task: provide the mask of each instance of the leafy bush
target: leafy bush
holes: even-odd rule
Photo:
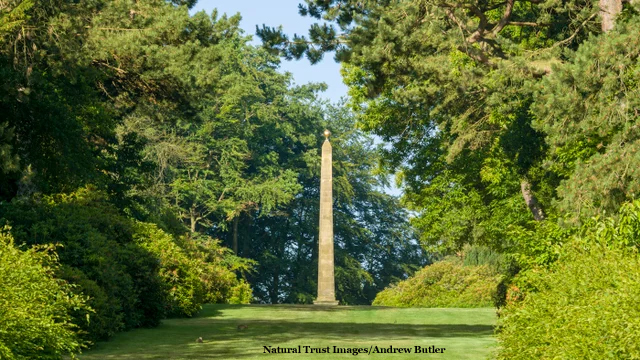
[[[243,279],[238,277],[237,272],[244,273],[251,271],[257,263],[252,260],[238,257],[228,248],[221,246],[219,241],[206,236],[199,235],[196,239],[190,236],[182,236],[176,239],[177,243],[191,259],[197,261],[200,274],[205,290],[205,303],[221,303],[244,304],[251,302],[253,298],[251,287]]]
[[[226,300],[227,303],[232,304],[246,304],[250,303],[253,299],[253,293],[251,287],[244,279],[240,279],[236,285],[232,286],[229,290]]]
[[[640,200],[623,205],[617,214],[606,217],[595,217],[587,220],[580,229],[569,231],[540,231],[537,243],[547,243],[550,248],[546,252],[558,259],[554,262],[529,262],[530,267],[516,275],[506,292],[506,305],[501,311],[499,338],[502,344],[499,359],[558,358],[613,358],[640,359],[640,264],[638,253],[640,245]],[[556,224],[547,227],[560,229]]]
[[[429,307],[483,307],[492,305],[492,297],[496,291],[496,287],[501,277],[496,270],[488,265],[474,266],[464,266],[460,258],[450,257],[443,260],[427,266],[410,278],[379,292],[372,305],[408,307],[414,306]]]
[[[560,220],[551,216],[541,223],[537,221],[530,223],[531,227],[511,226],[507,230],[508,237],[513,246],[509,250],[513,258],[524,270],[538,266],[546,266],[556,261],[561,253],[563,244],[575,233],[575,229],[570,227],[564,227],[559,224]]]
[[[504,264],[504,256],[498,252],[486,246],[472,245],[466,245],[463,251],[463,264],[466,266],[473,266],[488,265],[496,270],[500,271]]]
[[[73,322],[81,328],[85,333],[85,337],[92,340],[108,337],[123,329],[124,325],[123,317],[124,315],[119,309],[119,304],[120,300],[116,297],[109,296],[106,291],[93,280],[89,279],[83,272],[76,268],[66,265],[60,266],[55,275],[59,278],[74,284],[73,292],[87,297],[91,310],[82,308],[78,309],[74,309],[71,313],[73,317]]]
[[[586,219],[581,227],[564,227],[560,225],[560,221],[551,218],[543,222],[536,222],[531,230],[520,227],[511,227],[509,233],[517,246],[510,255],[510,259],[518,265],[516,271],[506,269],[508,274],[499,285],[500,290],[496,302],[496,307],[502,307],[509,302],[522,300],[529,293],[538,291],[538,277],[535,273],[554,264],[569,248],[564,244],[571,244],[577,241],[586,244],[593,244],[600,243],[613,248],[634,248],[640,251],[640,201],[633,201],[622,205],[617,213],[605,217],[601,216]]]
[[[158,271],[158,260],[153,254],[133,242],[133,223],[118,212],[107,200],[104,194],[89,188],[83,188],[73,193],[38,197],[31,200],[21,200],[0,206],[0,218],[12,226],[11,231],[17,242],[33,245],[60,244],[58,251],[60,261],[64,266],[59,269],[57,276],[78,286],[73,288],[76,294],[85,294],[90,297],[88,303],[96,312],[88,314],[76,311],[74,322],[86,332],[85,336],[91,341],[108,338],[119,331],[140,326],[156,326],[164,316],[164,295]]]
[[[499,338],[501,345],[498,359],[594,359],[599,358],[640,359],[640,259],[635,251],[616,249],[601,243],[580,241],[573,243],[559,261],[548,269],[535,269],[527,272],[526,282],[531,290],[524,292],[515,285],[510,294],[513,298],[501,313]]]
[[[249,303],[252,298],[251,287],[237,276],[236,271],[249,271],[253,263],[235,256],[217,241],[206,237],[195,240],[187,236],[177,236],[169,234],[153,224],[135,222],[120,214],[103,193],[87,187],[73,193],[37,197],[31,200],[15,200],[11,203],[0,206],[0,222],[12,224],[12,232],[17,241],[31,245],[60,244],[59,253],[61,265],[54,275],[75,285],[72,290],[76,295],[85,294],[92,311],[82,308],[72,310],[73,321],[82,330],[85,338],[91,341],[105,339],[120,331],[142,326],[156,326],[164,316],[192,316],[199,311],[204,302]]]
[[[139,223],[134,238],[138,244],[150,252],[159,259],[160,265],[159,272],[166,295],[164,304],[167,314],[171,316],[192,316],[200,310],[202,304],[205,300],[205,285],[201,278],[203,271],[198,260],[189,256],[185,251],[176,244],[173,237],[163,231],[153,224]]]
[[[14,247],[12,236],[0,231],[0,359],[58,359],[77,353],[83,345],[76,332],[76,328],[71,322],[70,311],[77,310],[88,312],[84,297],[72,293],[71,288],[67,283],[53,278],[53,274],[57,266],[55,254],[50,247],[38,247],[22,251]]]

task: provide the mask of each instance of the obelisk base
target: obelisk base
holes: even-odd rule
[[[328,301],[318,300],[314,300],[313,304],[315,305],[322,306],[336,306],[340,303],[336,300],[337,301]]]

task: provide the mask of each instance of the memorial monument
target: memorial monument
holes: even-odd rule
[[[322,149],[321,176],[320,190],[319,231],[318,284],[318,294],[314,304],[319,305],[339,305],[335,297],[334,263],[333,211],[332,188],[332,148],[328,138],[330,135],[330,130],[324,130],[325,139]]]

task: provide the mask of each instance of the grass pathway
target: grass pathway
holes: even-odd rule
[[[362,306],[329,308],[295,305],[206,305],[198,316],[190,319],[166,319],[159,327],[151,329],[138,329],[116,335],[111,341],[97,344],[94,348],[80,356],[80,360],[117,359],[277,359],[354,359],[353,354],[336,354],[333,347],[345,348],[363,348],[368,350],[396,348],[410,348],[411,354],[359,353],[358,358],[387,359],[488,359],[496,344],[492,329],[496,319],[494,309],[452,309],[396,308]],[[264,346],[301,349],[303,354],[264,354]],[[415,353],[415,346],[445,348],[444,353]],[[329,353],[312,354],[306,353],[304,346],[316,348],[328,348]],[[246,330],[237,330],[239,324],[248,325]],[[203,344],[195,342],[198,337],[204,338]]]

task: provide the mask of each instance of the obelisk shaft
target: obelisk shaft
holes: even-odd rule
[[[337,305],[338,303],[335,298],[334,265],[333,209],[332,192],[332,148],[330,143],[327,138],[322,147],[321,179],[320,188],[320,210],[319,233],[318,284],[318,296],[314,304],[321,305]]]

